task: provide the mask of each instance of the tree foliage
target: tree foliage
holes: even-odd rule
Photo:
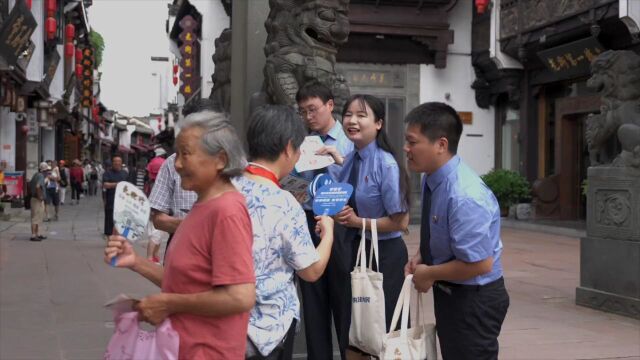
[[[94,51],[94,55],[96,63],[96,69],[99,68],[102,62],[103,54],[105,46],[103,37],[96,31],[92,29],[89,35],[89,40]]]

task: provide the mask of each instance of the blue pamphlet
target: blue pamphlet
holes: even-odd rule
[[[332,183],[327,185],[326,185],[317,190],[313,202],[313,210],[316,215],[324,215],[331,216],[335,215],[342,210],[347,203],[353,191],[353,187],[349,184],[345,183]]]
[[[322,186],[328,185],[333,183],[333,179],[328,174],[324,173],[323,174],[319,174],[315,176],[315,177],[309,184],[308,188],[308,192],[311,198],[314,198],[316,193],[318,189],[324,187]]]

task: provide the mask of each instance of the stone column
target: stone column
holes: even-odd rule
[[[263,71],[265,60],[264,50],[267,34],[264,23],[269,13],[269,4],[267,0],[254,0],[250,1],[234,1],[231,24],[232,33],[231,78],[231,119],[243,140],[249,115],[249,107],[251,95],[260,91],[263,81]]]
[[[615,167],[603,166],[589,168],[588,181],[587,237],[581,239],[580,264],[581,268],[580,285],[576,290],[576,304],[640,319],[640,169],[628,167]]]

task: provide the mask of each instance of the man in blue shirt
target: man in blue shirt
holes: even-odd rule
[[[352,251],[352,244],[344,241],[336,241],[333,245],[331,256],[323,276],[313,283],[300,280],[308,359],[331,359],[333,355],[331,328],[332,315],[341,354],[343,358],[348,344],[348,337],[351,314],[350,278]],[[353,150],[353,144],[346,136],[341,124],[333,117],[334,103],[333,96],[329,88],[317,82],[312,82],[300,88],[296,96],[300,115],[311,135],[317,135],[321,137],[326,147],[334,147],[342,157]],[[320,239],[315,233],[316,223],[312,208],[312,201],[310,200],[303,204],[312,241],[316,247],[320,244]],[[347,230],[344,226],[335,225],[335,239],[341,239]],[[308,171],[300,174],[308,180],[312,180],[319,172],[327,172],[327,168],[320,171]],[[334,164],[329,167],[341,167]]]
[[[426,292],[433,287],[435,314],[442,355],[444,359],[497,359],[499,347],[497,339],[509,305],[509,298],[504,285],[501,260],[502,246],[500,235],[500,210],[495,196],[475,172],[456,155],[458,143],[462,132],[462,123],[456,111],[447,104],[433,102],[420,105],[408,114],[405,121],[407,125],[405,150],[409,168],[413,171],[425,174],[423,185],[420,249],[405,267],[405,274],[414,274],[414,283],[417,290]]]

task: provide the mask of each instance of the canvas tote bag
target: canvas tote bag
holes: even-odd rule
[[[380,359],[420,360],[437,360],[436,336],[435,324],[419,324],[409,329],[410,298],[412,292],[416,293],[418,301],[417,310],[412,312],[412,316],[416,316],[416,320],[421,318],[419,312],[422,311],[422,294],[417,293],[412,282],[413,275],[408,275],[405,280],[393,314],[391,325],[391,329],[395,329],[402,312],[402,317],[400,330],[389,332],[386,337]]]
[[[379,271],[378,238],[376,219],[371,219],[371,250],[369,258],[369,266],[367,267],[365,239],[366,229],[366,219],[363,219],[362,234],[357,256],[356,265],[351,273],[352,301],[351,323],[349,333],[349,344],[369,354],[376,355],[380,353],[386,333],[385,302],[383,287],[383,273],[373,270],[372,266],[374,257]]]

